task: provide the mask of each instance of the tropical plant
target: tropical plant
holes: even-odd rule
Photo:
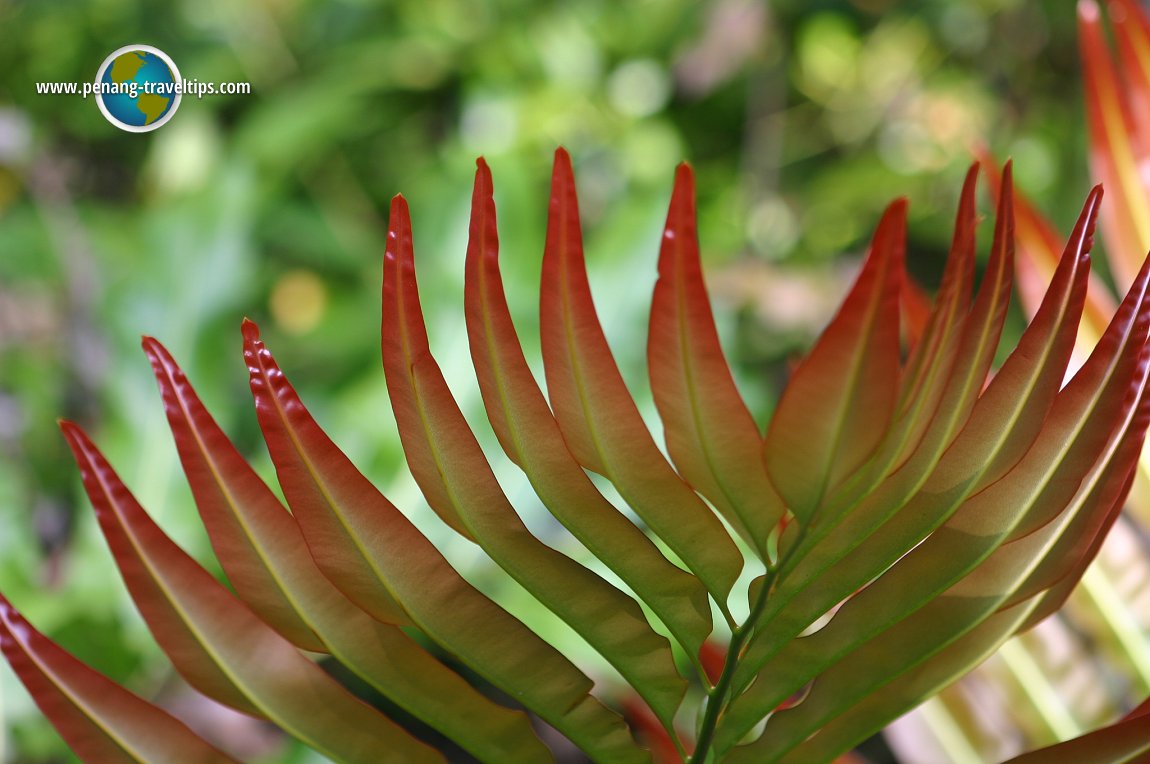
[[[1146,660],[1149,622],[1137,595],[1146,585],[1150,556],[1138,540],[1150,525],[1150,451],[1143,451],[1125,512],[1119,518],[1098,558],[1059,615],[948,690],[932,708],[923,710],[899,726],[928,728],[953,760],[978,752],[984,757],[1003,746],[1002,730],[1009,730],[1014,738],[1007,745],[1072,735],[1133,704],[1150,689],[1150,665]],[[1078,2],[1078,26],[1093,174],[1107,185],[1108,201],[1099,214],[1107,274],[1090,276],[1071,369],[1082,363],[1101,336],[1117,304],[1109,281],[1122,290],[1134,280],[1150,244],[1150,176],[1138,170],[1150,159],[1150,134],[1146,117],[1150,102],[1150,18],[1134,0],[1109,0],[1106,15],[1094,0]],[[1018,249],[1016,276],[1024,310],[1034,317],[1060,258],[1059,233],[1030,200],[1016,190]],[[908,733],[907,742],[894,748],[923,747],[920,737]],[[1107,26],[1115,44],[1107,43]],[[993,161],[983,163],[993,173]]]
[[[481,762],[550,761],[531,720],[547,723],[597,762],[642,762],[653,758],[636,733],[668,760],[746,762],[831,760],[973,667],[1006,639],[1057,611],[1096,552],[1128,493],[1150,415],[1148,267],[1144,265],[1089,358],[1063,387],[1085,295],[1100,187],[1090,194],[1040,307],[1012,353],[988,382],[1012,289],[1014,222],[1010,167],[1003,172],[989,264],[974,294],[976,168],[966,176],[943,285],[911,348],[900,348],[906,201],[893,202],[879,223],[862,270],[837,315],[793,375],[763,437],[739,395],[722,353],[702,277],[691,169],[679,166],[661,247],[647,348],[651,387],[666,435],[665,459],[623,383],[597,318],[585,269],[573,173],[566,151],[556,152],[540,301],[545,399],[522,353],[501,283],[491,175],[479,160],[466,261],[465,308],[472,357],[489,421],[506,455],[525,472],[543,505],[620,581],[618,585],[532,536],[508,501],[433,358],[419,303],[407,203],[393,199],[384,264],[382,346],[386,382],[409,467],[432,508],[595,649],[617,678],[593,694],[593,681],[555,647],[468,583],[414,525],[373,486],[318,426],[249,321],[243,324],[243,347],[258,418],[289,513],[209,415],[170,353],[151,337],[143,340],[196,504],[234,595],[156,527],[81,428],[62,424],[107,541],[133,598],[161,647],[192,686],[219,702],[271,722],[338,762],[440,761],[443,755],[349,692],[308,655],[328,654],[403,710],[450,738]],[[64,739],[86,761],[231,761],[169,715],[86,667],[36,631],[9,602],[0,597],[0,647]],[[1059,762],[1085,746],[1095,761],[1124,761],[1150,750],[1145,718],[1137,712],[1103,732],[1037,756]],[[508,703],[495,702],[449,666],[446,657],[507,695]],[[632,521],[606,498],[588,472],[606,478],[638,518]],[[634,693],[629,723],[612,708],[617,683]],[[736,586],[745,571],[759,573],[748,587]]]

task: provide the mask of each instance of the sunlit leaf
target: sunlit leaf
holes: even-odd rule
[[[638,603],[593,572],[533,537],[508,501],[456,403],[429,348],[419,301],[409,219],[403,199],[395,200],[390,224],[393,236],[384,267],[383,308],[383,360],[394,412],[412,474],[433,506],[446,501],[439,514],[456,517],[485,552],[546,607],[559,616],[615,667],[650,705],[669,730],[688,685],[677,672],[668,640],[653,632]],[[498,249],[490,173],[481,159],[476,179],[469,250]]]
[[[526,716],[490,702],[397,627],[376,621],[353,604],[320,572],[295,521],[230,442],[203,405],[183,373],[166,349],[150,337],[143,344],[155,371],[184,470],[217,555],[237,592],[262,618],[302,648],[329,652],[396,704],[450,737],[482,760],[497,762],[546,760],[547,752],[534,734]]]
[[[166,712],[147,702],[82,663],[33,628],[7,600],[0,595],[0,648],[16,673],[29,689],[41,709],[76,753],[85,760],[121,764],[136,764],[141,761],[160,761],[178,749],[182,760],[192,764],[222,764],[236,761],[207,743]]]
[[[828,493],[861,466],[878,445],[890,421],[897,400],[899,368],[899,290],[905,246],[906,202],[901,200],[889,207],[878,227],[861,273],[838,313],[789,381],[769,426],[764,454],[771,479],[802,526],[817,519],[817,513]]]
[[[570,450],[585,467],[609,477],[632,508],[706,586],[722,607],[742,565],[741,554],[717,517],[679,477],[658,450],[623,382],[596,315],[585,270],[579,216],[570,158],[564,150],[556,152],[541,292],[541,342],[549,398]]]
[[[659,258],[659,278],[654,290],[647,351],[652,390],[665,426],[668,452],[686,481],[711,501],[765,558],[769,535],[783,515],[784,508],[768,478],[759,453],[761,435],[739,393],[723,354],[703,279],[696,225],[694,179],[690,167],[683,163],[677,171]]]
[[[1015,598],[1025,601],[1038,594],[1026,580],[1074,525],[1085,505],[1104,513],[1113,503],[1114,493],[1125,485],[1131,457],[1144,434],[1145,419],[1136,416],[1146,380],[1146,334],[1150,316],[1144,306],[1148,273],[1144,269],[1092,357],[1059,396],[1035,444],[1012,472],[966,502],[944,525],[843,606],[831,623],[814,635],[790,644],[759,678],[763,684],[780,687],[778,694],[807,682],[830,656],[845,656],[839,664],[819,674],[809,698],[798,707],[775,715],[760,751],[786,752],[787,741],[793,746],[973,628]],[[998,632],[1003,641],[1013,630]],[[1096,490],[1101,498],[1089,501]],[[1097,523],[1083,517],[1086,526]]]
[[[441,756],[355,697],[258,618],[167,537],[144,512],[87,436],[75,424],[62,423],[102,529],[129,590],[157,641],[187,681],[203,693],[238,710],[268,719],[340,762],[442,762]]]
[[[499,269],[497,240],[492,229],[487,239],[474,237],[467,253],[465,301],[471,352],[489,420],[508,456],[524,470],[540,498],[556,518],[598,558],[628,584],[662,621],[692,656],[697,656],[712,628],[710,608],[705,590],[699,580],[669,562],[645,535],[601,495],[569,451],[552,414],[529,369],[508,310]],[[481,170],[482,188],[477,187],[476,209],[483,210],[493,204],[488,176]]]
[[[1139,139],[1130,102],[1120,90],[1120,82],[1102,29],[1101,12],[1094,0],[1081,0],[1078,5],[1079,35],[1084,72],[1087,109],[1091,138],[1091,163],[1095,173],[1119,201],[1107,207],[1102,218],[1112,267],[1120,284],[1129,284],[1150,245],[1150,191],[1140,175],[1140,169],[1150,158],[1150,145]],[[1137,28],[1131,23],[1126,26],[1128,46],[1138,49],[1133,36]],[[1135,10],[1127,4],[1127,11]]]
[[[368,571],[366,581],[344,571],[325,572],[350,599],[369,608],[399,601],[410,620],[439,645],[554,726],[592,755],[614,756],[621,761],[644,761],[644,755],[634,744],[622,720],[588,693],[593,683],[554,648],[465,581],[426,538],[355,467],[317,425],[259,337],[255,324],[245,323],[245,349],[259,420],[286,498],[315,556],[334,553],[330,545]],[[397,230],[389,237],[390,247],[399,246]]]
[[[869,530],[826,571],[799,583],[803,598],[775,597],[775,608],[767,611],[761,639],[743,668],[748,679],[773,655],[775,670],[787,668],[786,650],[809,650],[810,640],[804,640],[805,648],[789,642],[813,621],[885,571],[963,507],[967,499],[1012,470],[1036,439],[1058,391],[1073,342],[1084,295],[1089,249],[1100,192],[1096,189],[1089,198],[1042,308],[1010,357],[978,400],[966,425],[912,498],[884,509],[890,520]],[[733,703],[728,742],[740,738],[765,713],[814,676],[815,665],[802,666],[803,681],[797,677],[782,684],[761,681]],[[901,596],[889,604],[896,608],[909,605],[914,598]],[[1022,482],[1027,487],[1040,487],[1042,483]]]

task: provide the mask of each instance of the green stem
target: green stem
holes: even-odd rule
[[[739,658],[744,642],[751,633],[768,600],[770,590],[774,584],[780,565],[768,570],[759,594],[747,619],[742,626],[734,628],[722,672],[718,681],[708,693],[708,702],[701,725],[694,753],[688,759],[689,764],[704,764],[712,744],[719,716],[727,703],[727,697],[739,662]]]

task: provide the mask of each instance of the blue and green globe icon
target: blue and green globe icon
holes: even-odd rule
[[[128,132],[147,132],[164,125],[176,112],[182,96],[181,87],[182,79],[176,66],[167,55],[155,47],[137,44],[121,47],[107,57],[98,71],[95,83],[95,99],[103,115],[114,125]]]

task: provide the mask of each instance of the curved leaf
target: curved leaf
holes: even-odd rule
[[[692,656],[697,656],[713,627],[707,593],[698,579],[668,561],[646,535],[602,496],[567,448],[556,421],[528,367],[508,309],[499,269],[497,240],[493,237],[468,247],[465,298],[467,323],[471,352],[488,417],[506,453],[528,476],[536,493],[551,513],[648,605]],[[491,203],[490,191],[485,185],[483,199],[474,203],[481,212]]]
[[[1150,21],[1143,6],[1133,0],[1110,0],[1108,7],[1111,25],[1117,45],[1119,68],[1122,74],[1123,94],[1129,106],[1135,131],[1129,137],[1144,152],[1150,145],[1150,125],[1147,120],[1150,116]],[[1137,201],[1130,200],[1131,205]],[[1125,203],[1124,199],[1118,203]]]
[[[844,713],[822,727],[813,735],[777,761],[798,764],[814,761],[830,761],[908,709],[914,707],[974,665],[989,657],[1027,616],[1033,608],[1033,602],[1003,612],[995,613],[969,633],[927,662],[898,677],[880,691],[871,694]],[[726,764],[762,764],[763,752],[748,746],[734,751]]]
[[[294,519],[244,460],[202,404],[188,380],[166,349],[154,339],[145,338],[144,347],[157,377],[168,418],[199,512],[224,570],[242,598],[266,621],[302,648],[329,652],[393,702],[448,736],[483,761],[497,763],[549,760],[549,753],[535,735],[526,716],[489,701],[397,627],[376,621],[352,603],[320,572]]]
[[[1143,270],[1097,348],[1069,385],[1061,392],[1033,447],[1008,475],[963,504],[948,521],[877,580],[845,604],[829,625],[814,635],[791,643],[759,678],[761,687],[778,689],[758,701],[763,708],[789,688],[800,687],[837,656],[849,656],[819,676],[810,697],[800,708],[780,714],[769,728],[774,733],[762,747],[779,751],[799,742],[848,708],[975,626],[1026,587],[1028,578],[1073,527],[1087,504],[1107,510],[1114,497],[1105,493],[1126,484],[1130,453],[1138,453],[1146,425],[1137,414],[1146,376],[1146,335],[1150,314],[1145,307],[1147,272]],[[1097,488],[1104,498],[1091,503],[1089,494]]]
[[[797,633],[840,600],[816,602],[799,597],[805,589],[827,572],[899,511],[921,488],[958,432],[967,422],[991,364],[1009,304],[1012,269],[1012,237],[1011,194],[1003,194],[1000,199],[990,262],[971,311],[966,315],[952,367],[956,373],[947,374],[944,393],[924,433],[908,459],[867,494],[859,495],[856,506],[849,494],[834,500],[834,522],[824,521],[804,534],[759,620],[736,686],[745,687],[773,650]],[[961,229],[972,222],[960,216],[952,257],[963,258],[969,253],[961,239],[973,236],[973,230],[964,235]],[[870,578],[851,585],[852,580],[843,581],[837,596],[842,600]],[[1007,187],[1011,180],[1009,167],[1002,178]],[[761,629],[762,623],[775,619],[771,629]],[[779,623],[780,613],[794,623]],[[803,612],[804,604],[812,606]]]
[[[548,609],[555,613],[604,657],[635,688],[669,730],[688,685],[676,669],[668,640],[654,632],[636,601],[593,572],[532,536],[502,491],[430,351],[418,295],[409,216],[405,201],[396,197],[391,210],[389,246],[384,267],[383,306],[383,361],[392,405],[411,472],[431,503],[446,502],[439,514],[456,516],[485,552]],[[481,159],[476,178],[469,250],[498,246],[490,173]]]
[[[772,418],[764,445],[764,457],[772,481],[802,526],[814,521],[826,495],[863,464],[878,446],[893,413],[898,394],[899,360],[899,289],[905,245],[906,201],[898,200],[887,209],[877,229],[863,269],[834,319],[792,376]]]
[[[367,608],[379,602],[379,589],[386,593],[386,601],[402,603],[408,617],[435,642],[573,740],[589,754],[623,762],[645,761],[645,753],[636,747],[621,719],[588,693],[593,683],[561,654],[508,613],[472,587],[450,566],[439,551],[368,481],[320,429],[258,336],[258,328],[249,321],[244,324],[245,352],[260,423],[287,500],[317,560],[321,553],[356,557],[355,565],[371,572],[368,582],[323,570],[350,599]],[[394,233],[389,236],[389,247],[396,246]]]
[[[169,353],[155,338],[143,337],[142,347],[151,364],[184,472],[215,552],[236,593],[262,620],[298,647],[315,652],[328,652],[324,642],[298,610],[293,595],[273,561],[277,550],[268,550],[262,542],[263,538],[282,540],[284,557],[300,559],[300,554],[307,557],[303,567],[315,567],[292,519],[218,427]]]
[[[743,565],[741,554],[718,518],[671,468],[657,448],[623,382],[596,315],[585,270],[577,202],[569,155],[561,148],[556,152],[541,289],[541,345],[549,397],[567,444],[582,465],[609,478],[636,513],[703,582],[725,613],[727,596]]]
[[[1120,511],[1138,461],[1142,439],[1126,435],[1102,474],[1097,473],[1085,492],[1080,491],[1081,506],[1058,540],[1031,574],[994,613],[967,634],[918,666],[911,668],[828,723],[789,755],[798,762],[827,759],[856,744],[873,731],[934,694],[987,657],[1010,636],[1028,628],[1061,606],[1064,595],[1079,579],[1085,568],[1085,560],[1094,556],[1068,554],[1085,539],[1088,543]],[[1143,386],[1136,420],[1128,424],[1128,432],[1144,434],[1150,413],[1150,397]],[[1037,575],[1040,569],[1053,565],[1058,572],[1044,580]],[[1058,600],[1052,608],[1050,602],[1051,594]],[[741,755],[737,753],[732,760],[737,763]],[[1044,592],[1046,584],[1055,587]]]
[[[899,381],[898,401],[891,423],[875,452],[865,465],[828,498],[819,526],[808,535],[807,548],[823,537],[834,524],[837,516],[845,513],[879,485],[892,469],[905,465],[896,484],[902,484],[904,477],[922,472],[914,467],[937,456],[937,448],[952,435],[957,423],[964,421],[978,388],[974,380],[983,380],[993,349],[981,334],[976,335],[982,344],[970,344],[966,322],[969,312],[974,263],[976,226],[975,198],[977,167],[972,165],[966,177],[956,219],[954,237],[937,300],[924,329],[921,342],[912,350]],[[1004,243],[1008,233],[1004,223],[996,227],[995,243],[984,289],[989,294],[1000,294],[999,299],[986,302],[991,309],[999,300],[1004,309],[1009,293],[1009,281],[1003,281],[998,270],[1007,261]],[[979,327],[993,327],[996,342],[998,325],[993,322],[1002,320],[1006,310],[977,311]],[[1008,165],[1004,181],[1009,184],[1010,170]],[[1008,214],[998,216],[1005,222]]]
[[[223,764],[236,761],[209,744],[168,713],[142,699],[82,663],[32,627],[4,597],[0,594],[0,647],[16,674],[28,688],[37,704],[75,753],[84,760],[112,764],[132,764],[163,760],[178,749],[182,761],[192,764]]]
[[[1074,340],[1074,333],[1084,297],[1088,254],[1101,189],[1093,190],[1042,308],[1000,371],[977,402],[968,422],[910,501],[883,508],[889,520],[876,528],[867,528],[860,539],[845,538],[848,553],[827,565],[817,556],[833,554],[838,550],[825,542],[811,554],[819,563],[810,579],[799,580],[786,598],[778,597],[752,658],[744,670],[748,678],[819,616],[827,612],[886,570],[953,515],[969,497],[1012,469],[1038,435],[1059,388]],[[757,688],[735,702],[741,709],[728,742],[742,736],[772,704],[770,699],[783,690],[759,681]],[[857,511],[845,525],[864,515]]]
[[[785,511],[760,457],[761,435],[735,384],[721,347],[703,279],[696,226],[694,176],[687,163],[678,167],[659,258],[659,275],[652,302],[647,355],[653,395],[664,425],[668,453],[689,485],[706,497],[766,560],[768,538]]]
[[[1101,12],[1094,0],[1081,0],[1078,5],[1079,36],[1084,73],[1088,123],[1090,128],[1091,164],[1096,174],[1121,202],[1108,206],[1103,216],[1112,267],[1120,284],[1131,282],[1143,257],[1150,246],[1150,192],[1138,171],[1150,158],[1150,146],[1136,140],[1138,130],[1128,101],[1119,89],[1121,85],[1101,25]],[[1127,32],[1134,32],[1134,27],[1126,25]]]
[[[1142,335],[1128,346],[1110,392],[1097,391],[1103,401],[1081,421],[1092,394],[1080,395],[1091,380],[1064,397],[1066,404],[1051,414],[1051,420],[1082,428],[1081,434],[1053,428],[1043,436],[1016,471],[962,508],[952,519],[889,572],[844,606],[837,617],[806,646],[820,656],[839,652],[833,645],[842,638],[855,643],[887,622],[892,611],[905,611],[982,559],[986,560],[941,595],[819,677],[808,700],[792,713],[780,714],[773,727],[772,742],[789,741],[792,746],[968,630],[1010,601],[1012,594],[1076,522],[1094,490],[1104,495],[1125,484],[1130,465],[1117,454],[1139,451],[1145,426],[1133,427],[1135,406],[1145,384],[1145,352],[1143,346],[1147,321],[1144,311],[1136,331]],[[1033,515],[1059,514],[1017,540],[1003,542],[1036,521]],[[1036,481],[1027,471],[1046,470],[1046,476]],[[1113,392],[1133,387],[1124,400]],[[899,591],[899,605],[892,604],[892,591]],[[999,634],[1002,641],[1013,633],[1007,629]],[[1111,423],[1117,414],[1120,423],[1111,431]],[[1091,468],[1091,456],[1102,453]],[[1135,369],[1140,354],[1143,369]]]
[[[222,703],[272,721],[321,752],[341,762],[442,762],[442,757],[351,694],[251,612],[175,544],[149,518],[93,444],[76,425],[64,421],[61,426],[73,452],[102,529],[126,583],[155,638],[190,685]]]
[[[979,165],[973,165],[967,173],[960,197],[952,242],[936,299],[932,304],[927,301],[922,324],[901,375],[898,402],[894,419],[896,425],[923,420],[929,421],[930,417],[914,415],[924,406],[921,402],[932,388],[943,387],[938,380],[949,371],[970,303],[974,274],[977,217],[975,201]],[[906,270],[904,261],[902,287],[914,284]],[[927,300],[924,294],[912,300]]]
[[[1123,764],[1142,761],[1150,754],[1150,724],[1143,715],[1127,718],[1103,728],[1068,741],[1027,753],[1011,759],[1007,764],[1076,764],[1089,761],[1093,764]]]
[[[1015,189],[1013,196],[1018,240],[1015,275],[1020,300],[1027,316],[1031,319],[1037,311],[1059,261],[1062,248],[1056,231],[1020,190]],[[1078,345],[1083,360],[1102,335],[1117,308],[1117,302],[1097,273],[1092,272],[1089,277],[1082,321],[1079,326]],[[983,164],[993,180],[998,173],[988,159]],[[1000,195],[996,185],[991,185],[996,203]]]

